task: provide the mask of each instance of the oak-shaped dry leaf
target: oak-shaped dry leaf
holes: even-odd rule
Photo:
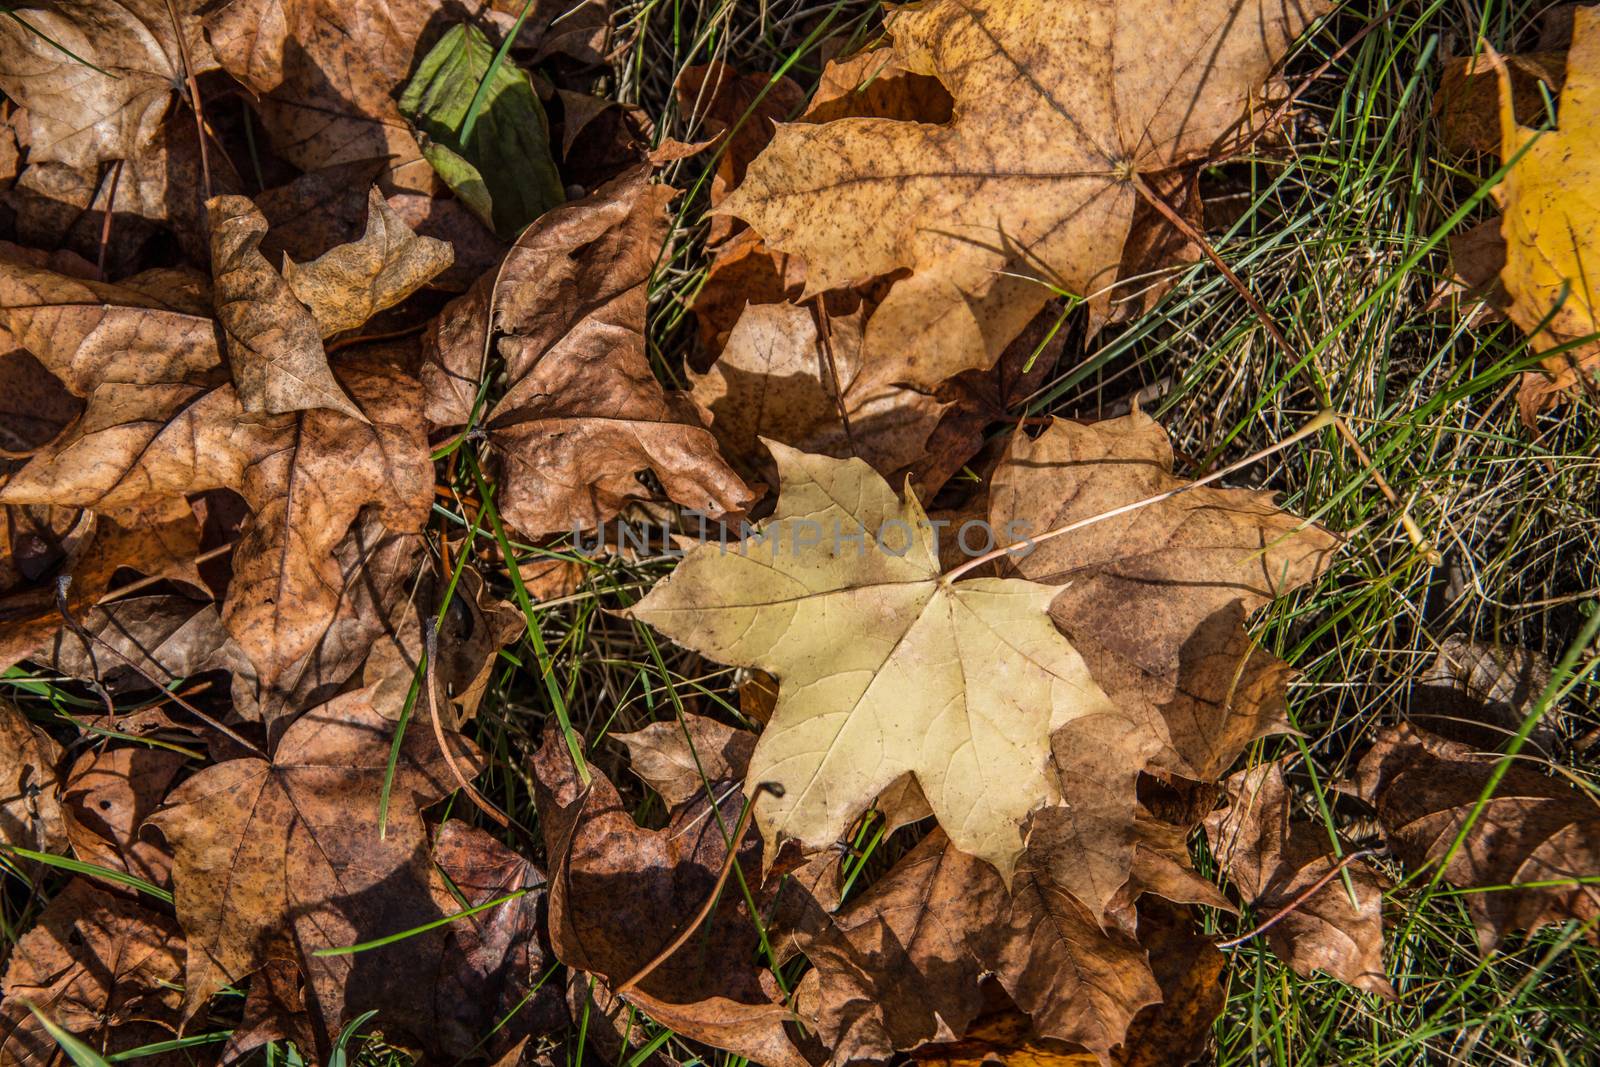
[[[797,987],[797,1007],[812,1024],[837,1063],[881,1059],[932,1041],[952,1041],[966,1032],[983,1007],[978,981],[992,973],[1044,1037],[1078,1044],[1103,1057],[1124,1038],[1129,1023],[1140,1009],[1161,999],[1144,950],[1124,933],[1103,931],[1076,900],[1023,860],[1009,892],[991,865],[953,848],[942,830],[933,831],[864,894],[840,911],[829,928],[801,943],[815,967]]]
[[[1019,579],[943,580],[930,522],[910,490],[903,499],[864,462],[809,455],[772,443],[781,485],[776,513],[737,545],[705,544],[696,548],[629,614],[716,661],[765,670],[779,679],[778,704],[752,756],[747,787],[771,856],[783,838],[794,837],[810,850],[828,847],[897,778],[911,771],[956,846],[995,865],[1008,880],[1022,846],[1021,824],[1032,810],[1061,796],[1050,762],[1049,735],[1072,720],[1115,710],[1046,612],[1059,589]],[[784,787],[783,796],[754,795],[756,784],[770,780]]]
[[[636,976],[698,911],[712,891],[728,854],[728,839],[739,820],[742,801],[735,782],[724,783],[714,810],[711,797],[675,808],[666,827],[655,832],[638,827],[604,774],[590,766],[591,783],[584,788],[558,731],[550,729],[533,761],[537,800],[551,866],[548,928],[557,957],[570,967],[590,973],[607,984],[619,984]],[[776,1067],[801,1067],[805,1062],[784,1031],[791,1018],[769,973],[752,965],[760,948],[755,925],[740,893],[726,892],[695,934],[624,996],[655,1021],[684,1035]],[[761,842],[754,832],[737,843],[740,864],[750,882],[758,881]]]
[[[8,699],[0,697],[0,840],[9,845],[45,852],[64,851],[67,841],[58,795],[58,765],[61,760],[60,746],[43,729],[29,721],[20,709]]]
[[[139,747],[86,752],[76,761],[61,788],[60,798],[67,836],[78,859],[111,870],[119,870],[161,886],[168,882],[172,859],[163,847],[139,837],[141,823],[161,804],[174,778],[183,767],[186,758],[172,751]]]
[[[169,917],[76,878],[51,900],[32,927],[17,940],[0,986],[0,1024],[5,1031],[0,1043],[0,1063],[43,1067],[57,1061],[60,1048],[26,1006],[31,1003],[62,1027],[107,1054],[172,1037],[176,1030],[184,956],[183,938]]]
[[[423,924],[441,914],[428,892],[427,837],[420,811],[457,786],[432,730],[408,730],[395,766],[384,835],[379,836],[378,813],[394,724],[370,703],[370,692],[356,689],[302,715],[283,734],[270,761],[249,756],[207,767],[175,789],[146,823],[160,831],[174,851],[173,877],[177,914],[189,942],[183,1001],[185,1019],[193,1016],[220,987],[266,965],[269,942],[282,933],[292,938],[307,975],[318,1032],[331,1038],[343,1020],[347,992],[361,994],[416,947],[404,944],[350,956],[314,957],[313,950],[352,944]],[[465,740],[452,736],[457,765],[471,767],[474,759]]]
[[[1324,829],[1311,822],[1291,819],[1291,800],[1280,763],[1274,762],[1244,770],[1226,780],[1228,805],[1207,817],[1204,826],[1214,854],[1239,892],[1266,918],[1289,905],[1337,864]],[[1394,1000],[1396,992],[1384,976],[1382,904],[1389,881],[1372,865],[1360,859],[1346,867],[1342,875],[1324,885],[1265,931],[1273,950],[1301,975],[1320,969],[1357,988]]]
[[[647,168],[636,168],[583,199],[550,211],[525,231],[500,268],[443,311],[430,335],[430,352],[423,373],[430,419],[449,426],[465,422],[472,410],[490,337],[497,336],[508,388],[488,413],[487,428],[500,472],[497,501],[508,522],[531,537],[606,523],[629,501],[651,495],[636,475],[648,469],[673,501],[713,517],[744,509],[754,497],[721,457],[692,400],[661,388],[645,357],[646,286],[666,234],[666,206],[676,192],[649,182]]]
[[[1250,740],[1282,728],[1288,667],[1252,641],[1241,625],[1248,614],[1321,573],[1338,542],[1329,533],[1280,510],[1267,492],[1203,487],[1039,544],[1031,552],[1007,557],[1010,570],[1035,581],[1067,586],[1051,604],[1051,616],[1084,658],[1092,675],[1124,712],[1151,708],[1165,719],[1178,761],[1167,769],[1200,780],[1210,780],[1225,771]],[[1164,430],[1148,416],[1137,414],[1084,426],[1056,419],[1039,439],[1016,435],[993,477],[988,516],[992,529],[1019,544],[1028,537],[1187,485],[1173,474],[1173,452]]]
[[[0,489],[0,503],[45,503],[89,508],[124,522],[193,518],[186,497],[213,488],[235,488],[253,511],[234,553],[234,574],[224,612],[226,625],[254,664],[261,686],[273,688],[313,650],[336,612],[345,584],[333,552],[364,508],[395,532],[419,529],[428,509],[432,482],[419,388],[405,369],[415,356],[402,342],[356,348],[333,368],[339,386],[363,415],[360,420],[326,408],[275,415],[246,413],[225,374],[215,322],[196,313],[194,295],[178,287],[183,276],[154,278],[148,291],[89,282],[7,262],[0,273],[0,306],[15,337],[87,405],[83,416],[70,430],[37,454]]]
[[[311,262],[300,265],[286,259],[283,273],[295,297],[309,310],[324,338],[357,328],[379,312],[395,306],[450,267],[454,257],[450,243],[417,235],[390,206],[375,186],[368,193],[366,230],[359,240],[338,245]]]
[[[1487,953],[1509,933],[1571,919],[1586,923],[1600,913],[1600,888],[1583,882],[1600,872],[1600,810],[1586,793],[1516,762],[1506,772],[1461,845],[1445,867],[1444,879],[1458,887],[1500,887],[1464,897],[1482,949]],[[1413,869],[1443,861],[1495,767],[1497,758],[1403,725],[1386,729],[1356,769],[1355,793],[1375,807],[1388,844]],[[1520,883],[1554,883],[1521,888]]]
[[[217,66],[200,29],[195,0],[69,0],[13,9],[15,15],[0,25],[0,90],[27,110],[30,135],[29,160],[90,168],[106,160],[134,158],[153,140],[175,93],[183,89],[185,55],[195,75]],[[174,10],[183,28],[183,44],[174,23]]]
[[[1526,423],[1559,401],[1563,391],[1584,382],[1593,387],[1600,354],[1600,274],[1593,265],[1600,257],[1600,158],[1593,147],[1600,134],[1600,8],[1576,8],[1556,130],[1536,130],[1521,126],[1516,117],[1510,80],[1503,64],[1499,64],[1501,151],[1504,162],[1516,161],[1493,193],[1502,210],[1507,263],[1500,274],[1510,298],[1507,315],[1527,333],[1537,351],[1552,353],[1544,359],[1545,373],[1527,372],[1517,398]]]
[[[899,9],[888,20],[895,62],[913,72],[938,78],[955,102],[953,119],[941,125],[863,118],[783,126],[721,209],[746,220],[775,248],[805,258],[808,295],[907,269],[868,323],[864,359],[905,358],[921,385],[931,386],[966,369],[989,366],[1058,288],[1106,303],[1105,291],[1116,281],[1143,174],[1165,171],[1214,156],[1251,120],[1262,83],[1293,40],[1324,8],[1317,0],[1175,0],[1131,9],[1108,0],[1024,2],[941,0]]]

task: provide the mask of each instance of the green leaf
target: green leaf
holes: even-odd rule
[[[526,73],[510,61],[495,62],[495,51],[481,30],[464,22],[450,29],[428,54],[400,97],[399,108],[421,136],[425,157],[463,203],[505,240],[514,237],[530,222],[564,200],[563,186],[550,153],[547,118]],[[469,136],[461,138],[464,120],[482,85],[482,102]]]

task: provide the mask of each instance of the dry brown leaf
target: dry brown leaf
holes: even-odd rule
[[[184,960],[184,941],[172,920],[135,902],[97,889],[77,878],[51,900],[32,927],[17,940],[0,986],[0,1023],[5,1035],[0,1045],[0,1064],[42,1066],[56,1062],[61,1050],[30,1012],[25,1002],[31,1002],[61,1026],[106,1055],[175,1036]]]
[[[1127,933],[1140,935],[1138,904],[1146,895],[1181,904],[1198,904],[1236,914],[1237,910],[1216,885],[1204,878],[1194,869],[1187,845],[1189,828],[1161,821],[1141,808],[1136,813],[1134,827],[1134,845],[1126,882],[1106,905],[1106,917]]]
[[[509,388],[488,413],[487,427],[501,472],[496,501],[509,523],[530,536],[566,532],[607,522],[629,501],[650,496],[636,475],[647,469],[656,475],[671,500],[714,517],[744,509],[754,498],[723,460],[692,401],[660,387],[645,358],[646,285],[666,232],[665,204],[676,194],[669,187],[649,184],[646,168],[622,176],[585,199],[550,211],[524,232],[498,272],[485,276],[468,294],[445,309],[430,334],[430,352],[423,373],[430,419],[449,426],[467,421],[478,387],[489,336],[496,334]]]
[[[937,126],[893,120],[849,118],[830,123],[783,125],[721,210],[749,221],[773,248],[805,258],[808,295],[909,268],[868,322],[864,359],[905,359],[918,385],[931,386],[966,369],[988,367],[1058,288],[1106,303],[1105,291],[1116,279],[1137,200],[1137,178],[1213,157],[1248,124],[1263,81],[1297,35],[1325,8],[1313,0],[1188,0],[1130,8],[1105,0],[1010,3],[943,0],[897,10],[888,21],[895,63],[944,83],[956,105],[951,122]]]
[[[1276,597],[1315,578],[1328,563],[1337,541],[1318,526],[1307,525],[1276,507],[1269,492],[1201,488],[1040,544],[1029,554],[1009,559],[1014,573],[1045,583],[1070,583],[1051,604],[1051,616],[1084,658],[1094,678],[1123,710],[1153,709],[1164,717],[1180,762],[1169,769],[1207,781],[1225,771],[1250,740],[1281,728],[1288,666],[1253,643],[1241,625],[1247,615]],[[1011,529],[1013,542],[1187,484],[1172,474],[1173,452],[1162,427],[1143,414],[1083,426],[1056,419],[1038,440],[1018,434],[993,477],[988,521],[999,536]]]
[[[296,299],[308,308],[324,337],[355,329],[380,312],[398,304],[450,267],[454,256],[450,243],[416,235],[374,186],[368,193],[366,230],[359,240],[338,245],[309,263],[298,265],[286,258],[283,274]]]
[[[760,441],[765,437],[804,451],[842,458],[857,456],[886,476],[911,466],[924,456],[926,443],[948,406],[929,394],[895,384],[892,367],[865,365],[860,357],[864,308],[847,315],[825,315],[827,338],[819,337],[817,311],[785,303],[749,305],[733,328],[719,358],[706,374],[692,377],[691,397],[712,413],[711,429],[728,455],[750,472],[772,482],[775,477]]]
[[[68,838],[78,859],[109,869],[123,871],[157,885],[168,884],[172,858],[163,848],[138,836],[139,827],[163,800],[174,778],[184,766],[185,758],[172,751],[140,747],[86,752],[77,760],[61,788],[60,799]]]
[[[365,417],[342,390],[329,367],[318,322],[284,278],[268,262],[258,248],[267,231],[267,220],[247,197],[223,195],[207,202],[217,317],[225,334],[227,355],[240,404],[245,412],[276,414],[323,408],[364,421]]]
[[[638,731],[612,735],[629,750],[632,770],[664,800],[669,808],[677,808],[703,796],[707,788],[714,783],[743,778],[755,745],[756,735],[746,730],[734,729],[705,716],[685,713],[680,720],[654,723]]]
[[[56,437],[82,413],[82,403],[69,392],[24,349],[18,348],[8,352],[0,352],[0,458],[24,458]],[[8,332],[0,325],[0,350],[9,339]]]
[[[1205,830],[1218,861],[1241,894],[1265,918],[1290,905],[1337,864],[1324,827],[1291,818],[1291,798],[1284,781],[1281,763],[1273,762],[1242,771],[1226,780],[1228,806],[1206,817]],[[1320,969],[1360,989],[1394,1000],[1397,994],[1384,976],[1382,904],[1390,882],[1372,865],[1359,859],[1269,928],[1265,935],[1275,952],[1302,976]]]
[[[280,934],[272,938],[265,951],[266,962],[250,979],[239,1026],[234,1029],[223,1052],[223,1062],[230,1063],[269,1042],[287,1039],[293,1041],[298,1049],[308,1053],[318,1047],[307,1008],[305,992],[296,949],[290,936]]]
[[[832,845],[885,788],[910,771],[957,846],[994,864],[1008,879],[1022,845],[1021,824],[1031,811],[1062,796],[1049,766],[1049,735],[1071,721],[1101,713],[1116,714],[1076,652],[1048,621],[1047,609],[1058,588],[1015,579],[944,581],[929,521],[913,493],[901,497],[863,462],[809,455],[772,443],[781,483],[776,513],[736,546],[710,542],[696,547],[629,614],[717,661],[768,671],[779,680],[778,704],[752,756],[747,788],[771,857],[788,836],[812,851]],[[755,795],[756,784],[771,780],[785,789],[781,796]]]
[[[19,7],[0,26],[0,90],[28,111],[30,136],[29,160],[89,168],[107,160],[135,158],[152,141],[184,76],[184,51],[195,75],[217,66],[200,28],[194,0],[179,0],[171,6],[164,0],[61,0],[44,5]],[[171,11],[178,11],[185,39],[181,47]]]
[[[1600,887],[1576,881],[1600,874],[1600,811],[1588,794],[1521,764],[1512,764],[1444,872],[1444,879],[1458,887],[1503,887],[1464,897],[1483,951],[1488,952],[1508,934],[1570,919],[1586,922],[1600,914]],[[1443,859],[1493,771],[1496,758],[1402,725],[1385,730],[1356,770],[1356,794],[1375,807],[1388,844],[1414,870]],[[1549,886],[1518,888],[1528,882],[1554,882]]]
[[[727,855],[727,836],[738,821],[743,799],[732,782],[728,784],[715,811],[705,799],[676,809],[664,830],[643,830],[632,820],[611,783],[592,766],[590,787],[583,788],[559,732],[551,728],[532,764],[538,788],[536,795],[548,854],[552,857],[549,926],[556,954],[564,963],[614,985],[630,979],[670,941],[710,895]],[[625,996],[657,1022],[684,1035],[776,1067],[802,1067],[805,1062],[786,1037],[784,1026],[792,1017],[779,998],[770,974],[753,966],[760,943],[740,892],[724,892],[716,908],[692,937]],[[752,884],[759,879],[760,839],[751,831],[739,844],[740,865]]]
[[[430,729],[408,730],[394,774],[385,836],[380,837],[377,814],[389,756],[392,722],[370,704],[370,692],[357,689],[303,714],[286,730],[270,761],[248,756],[208,767],[180,785],[148,820],[171,844],[177,914],[189,941],[183,1000],[185,1018],[192,1017],[219,988],[267,964],[266,946],[280,932],[291,936],[309,979],[318,1031],[331,1038],[344,1017],[347,992],[367,996],[384,973],[405,973],[406,953],[418,950],[405,942],[351,956],[313,957],[313,950],[352,944],[417,926],[440,915],[427,890],[427,840],[420,810],[457,787]],[[457,764],[473,765],[465,743],[458,738]]]
[[[1432,108],[1434,117],[1439,124],[1441,146],[1452,153],[1498,153],[1501,143],[1498,90],[1495,73],[1486,55],[1454,57],[1444,63]],[[1558,95],[1565,78],[1565,54],[1560,52],[1533,52],[1504,56],[1510,74],[1517,121],[1526,126],[1540,127],[1545,116],[1544,89]]]
[[[9,845],[45,852],[64,851],[68,842],[58,795],[58,765],[61,759],[60,746],[40,727],[30,722],[18,707],[7,698],[0,697],[0,840]]]
[[[797,1003],[839,1063],[880,1058],[933,1041],[952,1041],[965,1032],[983,1007],[978,979],[992,972],[1015,1003],[1031,1016],[1037,1034],[1078,1044],[1103,1056],[1123,1039],[1130,1021],[1140,1009],[1161,999],[1143,949],[1123,933],[1102,931],[1077,902],[1024,860],[1010,892],[990,865],[954,849],[942,831],[934,830],[864,894],[836,915],[834,926],[802,944],[815,967],[798,986]]]
[[[87,404],[79,423],[28,462],[0,491],[0,503],[51,503],[89,508],[126,522],[192,517],[186,496],[212,488],[236,488],[254,512],[234,553],[234,575],[223,617],[256,668],[261,685],[273,689],[313,651],[336,612],[345,585],[334,552],[363,508],[396,532],[420,528],[431,499],[432,477],[417,385],[403,369],[414,357],[403,344],[374,345],[355,350],[334,367],[339,385],[364,416],[361,421],[324,409],[275,415],[248,415],[224,375],[214,321],[178,308],[194,299],[164,276],[150,292],[83,281],[6,263],[0,278],[0,303],[18,340]]]
[[[435,971],[428,976],[434,1021],[429,1046],[448,1058],[493,1057],[532,1036],[558,1031],[570,1023],[558,983],[546,980],[554,962],[545,944],[541,921],[547,880],[539,869],[483,830],[452,819],[439,828],[433,845],[433,861],[443,878],[435,876],[432,890],[442,912],[448,914],[527,890],[524,896],[449,925]]]
[[[1418,678],[1412,690],[1413,717],[1440,736],[1490,751],[1514,735],[1552,678],[1552,666],[1545,656],[1529,649],[1475,640],[1456,634],[1443,639],[1432,662]],[[1561,730],[1562,711],[1559,705],[1548,709],[1528,736],[1528,741],[1547,753],[1554,752]]]

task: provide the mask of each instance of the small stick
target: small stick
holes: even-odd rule
[[[827,368],[838,410],[851,456],[859,456],[835,362],[831,340],[831,326],[822,304],[823,298],[820,294],[811,301],[811,309],[816,325],[818,340]]]
[[[783,787],[777,782],[759,782],[747,802],[731,837],[726,858],[715,884],[696,914],[670,943],[631,977],[613,988],[613,994],[619,999],[650,974],[682,947],[706,919],[714,908],[737,859],[740,844],[752,817],[756,801],[763,792],[769,792],[776,796],[783,796]]]
[[[113,164],[110,186],[108,191],[99,241],[96,269],[98,281],[106,280],[105,270],[112,227],[115,198],[124,164],[124,160],[115,160]]]
[[[1171,224],[1198,247],[1243,299],[1281,349],[1292,359],[1297,359],[1298,352],[1275,321],[1242,280],[1221,258],[1207,239],[1148,186],[1140,175],[1133,173],[1131,177],[1135,190]],[[1398,496],[1364,450],[1354,432],[1340,415],[1334,414],[1332,423],[1340,436],[1355,454],[1359,463],[1369,471],[1375,484],[1391,506],[1399,509],[1401,523],[1415,550],[1436,567],[1443,559],[1426,537]],[[1321,401],[1326,405],[1332,402],[1324,393]]]
[[[1347,854],[1312,884],[1298,894],[1286,905],[1252,930],[1236,938],[1217,943],[1215,947],[1219,949],[1234,948],[1260,935],[1303,905],[1307,900],[1330,882],[1355,861],[1375,854],[1375,849],[1367,848]]]
[[[167,580],[167,576],[147,576],[107,592],[98,599],[95,606],[100,606],[119,600],[140,590]],[[196,566],[217,558],[234,548],[237,542],[229,542],[209,550],[194,557],[192,563]]]
[[[206,201],[213,196],[213,189],[210,172],[201,97],[190,59],[182,24],[173,0],[166,0],[166,4],[176,37],[187,86],[191,109],[194,115],[198,149],[202,171],[202,187]]]
[[[71,574],[58,577],[56,584],[56,606],[67,627],[88,647],[99,645],[114,654],[148,682],[164,693],[174,703],[243,747],[265,759],[266,755],[260,748],[218,720],[202,711],[148,673],[142,666],[96,635],[91,633],[72,616],[67,601],[67,592],[72,580]]]
[[[443,729],[437,705],[434,667],[437,656],[437,627],[433,618],[429,616],[423,619],[425,646],[424,684],[427,690],[427,700],[432,726],[436,741],[448,767],[461,789],[475,805],[503,828],[511,828],[512,822],[509,816],[481,795],[465,776],[455,759]],[[517,827],[526,834],[526,828]]]
[[[1287,438],[1203,478],[1175,488],[1027,538],[1025,544],[1034,545],[1175,497],[1185,492],[1208,485],[1281,450],[1333,424],[1338,417],[1332,412],[1324,410]],[[945,573],[940,579],[941,584],[949,585],[972,569],[1012,553],[1018,547],[1014,544],[1000,547],[965,562]]]

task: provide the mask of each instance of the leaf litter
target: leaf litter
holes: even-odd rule
[[[623,1050],[652,1028],[776,1067],[869,1061],[1190,1063],[1205,1055],[1234,943],[1259,937],[1300,975],[1319,970],[1379,998],[1399,996],[1383,937],[1398,868],[1471,890],[1466,906],[1483,950],[1553,922],[1595,922],[1596,824],[1587,794],[1558,779],[1408,725],[1386,727],[1341,789],[1373,811],[1392,862],[1380,864],[1296,810],[1293,763],[1264,759],[1264,738],[1290,734],[1291,661],[1252,637],[1252,615],[1328,575],[1342,541],[1262,492],[1183,479],[1170,438],[1151,416],[1016,422],[1061,350],[1071,308],[1088,334],[1140,314],[1198,249],[1199,175],[1282,119],[1280,62],[1324,7],[1224,0],[1132,10],[1095,0],[930,0],[889,12],[876,45],[830,59],[815,85],[714,61],[671,79],[698,142],[664,142],[607,91],[608,21],[602,5],[436,3],[74,0],[0,21],[0,174],[17,217],[0,248],[0,364],[9,395],[0,434],[0,653],[17,696],[0,700],[0,823],[8,885],[29,897],[6,957],[0,1064],[59,1061],[58,1026],[107,1056],[181,1038],[190,1054],[227,1063],[266,1047],[343,1063],[346,1025],[370,1012],[389,1047],[458,1060],[553,1062],[563,1041]],[[1576,11],[1555,130],[1535,138],[1500,65],[1494,144],[1472,131],[1483,88],[1455,90],[1462,144],[1505,152],[1505,306],[1555,374],[1523,385],[1530,420],[1588,372],[1584,254],[1550,235],[1581,232],[1588,170],[1566,162],[1587,121],[1594,15]],[[658,656],[669,641],[736,673],[647,697],[656,713],[630,731],[573,720],[578,652],[545,644],[551,603],[591,597]],[[1545,713],[1549,665],[1456,641],[1436,673],[1504,734]],[[686,368],[656,343],[660,278],[705,251]],[[654,523],[674,564],[647,590],[597,587],[597,575],[650,554],[612,531],[620,519]],[[1242,906],[1264,921],[1221,945],[1198,921]],[[684,246],[681,219],[711,208],[703,249]],[[537,680],[534,703],[501,706],[517,671]]]

